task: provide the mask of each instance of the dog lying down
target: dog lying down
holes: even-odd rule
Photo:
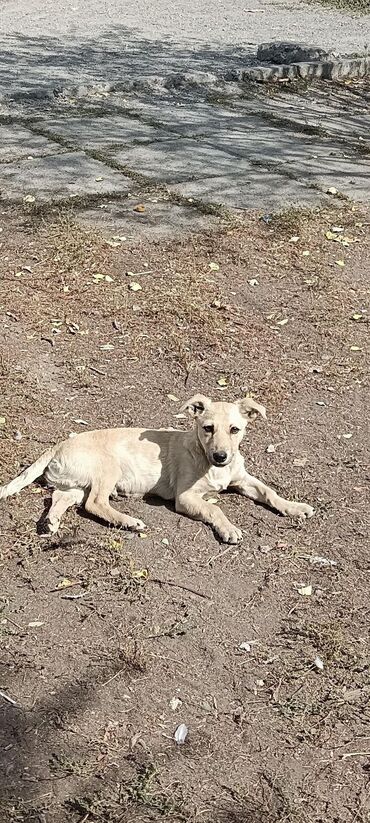
[[[229,488],[255,501],[266,504],[284,515],[302,518],[311,517],[315,511],[310,505],[283,499],[265,484],[247,473],[239,449],[249,418],[259,414],[265,419],[265,408],[248,397],[232,403],[216,402],[200,394],[192,397],[181,408],[188,411],[194,422],[193,431],[166,429],[155,430],[134,428],[118,428],[81,433],[50,448],[33,464],[7,485],[0,487],[0,499],[16,493],[45,473],[46,482],[54,489],[46,523],[50,533],[57,533],[63,515],[70,506],[83,504],[89,513],[115,526],[141,532],[146,527],[142,521],[122,513],[110,505],[110,498],[120,493],[127,496],[156,495],[166,500],[175,500],[176,511],[211,526],[223,542],[234,544],[242,540],[242,531],[232,524],[220,508],[206,500],[206,496]]]

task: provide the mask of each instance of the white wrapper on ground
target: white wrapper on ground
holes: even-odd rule
[[[174,738],[177,744],[184,744],[187,736],[188,734],[188,727],[183,723],[176,728],[176,730],[174,736]]]

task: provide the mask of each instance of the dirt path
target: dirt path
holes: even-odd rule
[[[102,237],[77,225],[71,213],[54,214],[42,223],[36,214],[7,209],[1,213],[0,313],[1,327],[0,479],[4,482],[55,440],[86,427],[126,424],[187,426],[170,394],[182,400],[197,390],[231,400],[247,389],[268,406],[268,421],[251,426],[244,447],[251,469],[284,493],[315,504],[316,518],[301,526],[234,496],[224,496],[221,503],[245,533],[241,547],[221,547],[207,528],[179,516],[169,507],[138,501],[119,504],[148,522],[148,537],[125,540],[122,535],[71,511],[57,540],[38,536],[36,527],[49,493],[36,485],[2,504],[0,535],[1,674],[0,679],[1,819],[14,823],[134,823],[165,820],[192,823],[368,823],[369,761],[369,583],[368,408],[369,212],[362,206],[340,209],[289,212],[276,217],[253,215],[185,240],[130,245],[121,237]],[[181,721],[190,728],[185,746],[177,747],[172,735]]]

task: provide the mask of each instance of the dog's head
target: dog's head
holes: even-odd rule
[[[228,465],[238,451],[249,419],[260,415],[266,419],[266,411],[264,407],[248,397],[238,400],[234,403],[222,402],[214,402],[209,398],[200,394],[194,396],[184,403],[181,410],[187,410],[190,416],[195,422],[198,438],[210,465],[222,467]]]

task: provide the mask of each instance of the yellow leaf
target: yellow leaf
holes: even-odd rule
[[[217,380],[217,384],[222,387],[226,387],[227,386],[227,382],[225,378],[226,377],[221,377]]]
[[[173,402],[179,402],[179,398],[176,396],[172,394],[167,394],[168,399],[172,401]]]
[[[135,282],[131,282],[129,286],[130,290],[134,291],[135,292],[142,290],[142,285],[141,287],[140,283],[133,281]]]
[[[352,319],[357,320],[358,320],[362,319],[363,315],[358,313],[356,313],[352,315]]]
[[[307,250],[306,250],[302,252],[302,256],[309,256],[310,254],[311,253]]]
[[[148,569],[144,568],[132,571],[132,577],[135,579],[147,579],[149,575]]]
[[[105,276],[105,281],[109,283],[110,283],[114,282],[112,277],[108,275]]]
[[[345,264],[344,260],[339,259],[341,260],[336,260],[335,263],[340,267],[344,267],[345,265]]]
[[[73,582],[69,579],[67,578],[63,578],[57,585],[57,589],[61,589],[73,586]]]
[[[361,351],[361,348],[355,345],[354,345],[350,347],[350,350],[355,352],[360,351]]]
[[[277,321],[277,325],[283,326],[287,324],[289,322],[289,318],[286,318],[279,321]]]
[[[312,585],[308,585],[304,587],[298,589],[298,593],[303,596],[311,596],[312,594]]]
[[[209,265],[210,270],[213,271],[219,271],[219,264],[218,264],[214,262],[210,262]]]
[[[4,417],[0,417],[0,426],[4,425],[6,421],[6,418]]]

